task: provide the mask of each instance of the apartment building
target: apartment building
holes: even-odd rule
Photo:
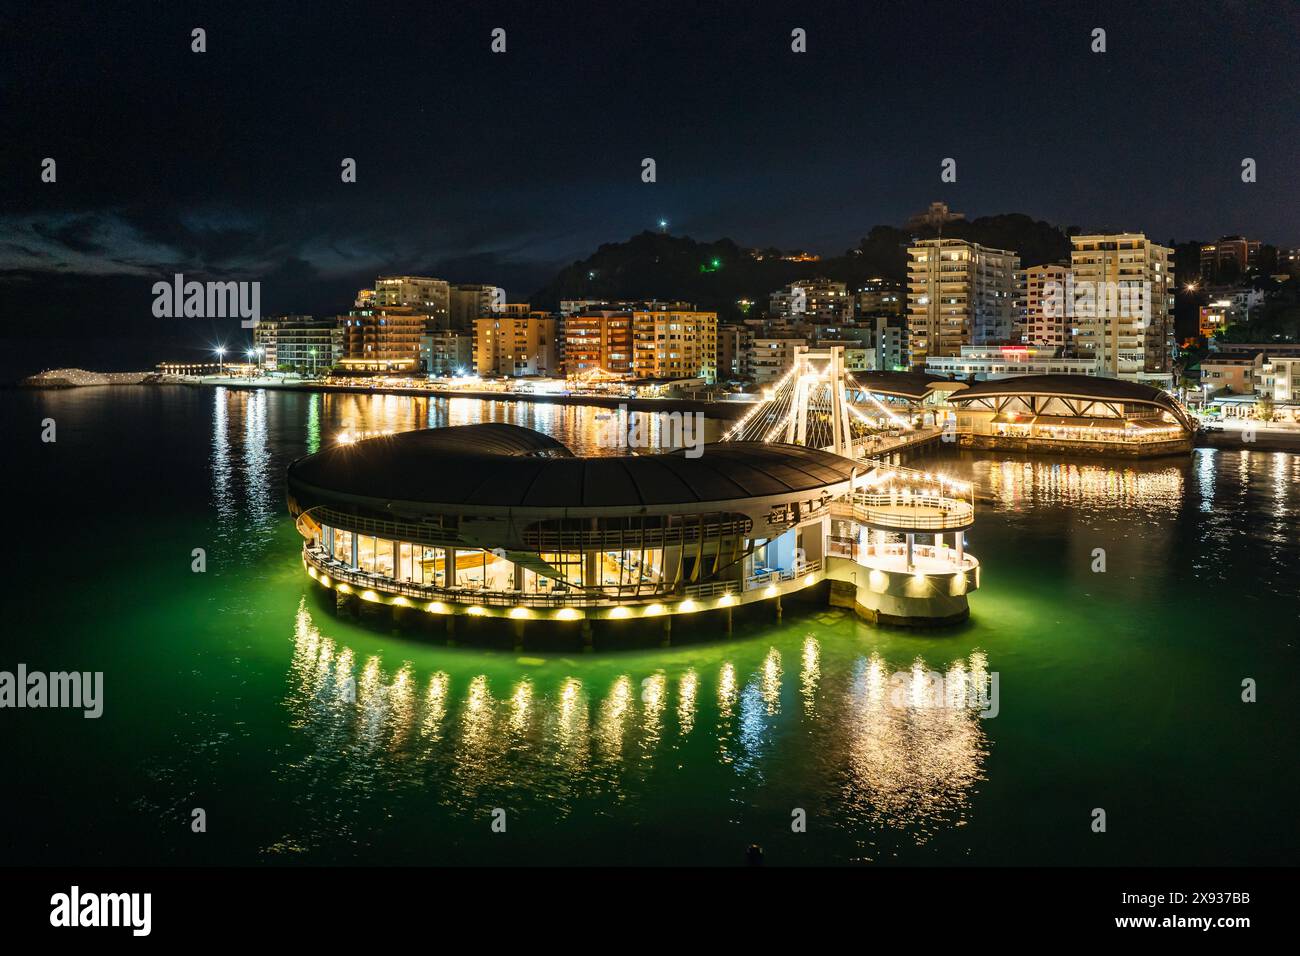
[[[906,302],[906,293],[900,284],[881,278],[874,278],[867,281],[854,295],[854,314],[859,317],[872,316],[879,314],[900,315],[904,313]]]
[[[774,293],[769,297],[769,315],[778,320],[839,323],[852,320],[855,299],[850,296],[844,283],[822,278],[814,278],[793,283]]]
[[[473,331],[475,319],[488,316],[505,304],[505,290],[499,287],[477,284],[451,284],[448,290],[448,327],[453,330],[462,331]]]
[[[752,372],[749,363],[751,346],[754,338],[753,329],[747,325],[719,325],[717,332],[717,369],[719,381],[750,379]]]
[[[1241,236],[1224,236],[1215,243],[1202,245],[1200,249],[1200,276],[1207,281],[1216,281],[1223,277],[1232,278],[1244,275],[1256,265],[1261,243],[1257,240],[1248,240]]]
[[[277,368],[278,339],[279,324],[282,317],[278,316],[265,316],[258,319],[253,329],[253,346],[258,361],[264,368],[273,369]]]
[[[276,367],[291,371],[313,373],[339,365],[344,355],[345,344],[344,329],[336,316],[316,318],[308,315],[280,316],[276,339]]]
[[[1255,374],[1263,363],[1264,355],[1262,351],[1254,354],[1218,354],[1212,352],[1200,361],[1200,384],[1207,394],[1226,391],[1232,394],[1240,395],[1249,394],[1255,390]]]
[[[338,317],[337,321],[342,330],[342,355],[340,363],[346,370],[374,372],[400,371],[411,372],[418,370],[421,338],[429,321],[429,315],[412,307],[392,306],[376,308],[355,309],[345,316]]]
[[[1072,291],[1066,304],[1074,351],[1097,362],[1099,375],[1160,383],[1171,378],[1174,345],[1173,322],[1174,275],[1172,250],[1152,242],[1140,233],[1073,236],[1071,257]]]
[[[1016,318],[1018,253],[997,249],[960,239],[917,240],[908,249],[908,297],[909,361],[913,367],[924,365],[930,356],[956,356],[963,345],[986,345],[1010,342]]]
[[[760,386],[777,382],[793,365],[798,351],[807,345],[807,340],[802,338],[763,338],[755,337],[752,342],[749,358],[749,364],[754,382]]]
[[[1300,401],[1300,357],[1266,354],[1254,372],[1255,390],[1263,397],[1271,398],[1275,403],[1295,404]]]
[[[628,375],[632,373],[633,347],[632,332],[633,316],[630,310],[592,308],[570,314],[564,318],[563,343],[564,375],[578,375],[598,369],[609,373]]]
[[[452,330],[426,332],[420,339],[420,369],[431,376],[440,377],[448,377],[470,371],[473,367],[473,350],[474,336],[464,332]]]
[[[717,313],[678,309],[667,303],[646,303],[632,311],[633,347],[633,375],[639,378],[661,378],[665,379],[702,378],[709,383],[717,382]]]
[[[478,375],[490,377],[544,376],[557,374],[559,370],[557,354],[555,317],[545,313],[532,312],[524,314],[484,317],[475,320],[475,337],[473,351],[473,363]]]
[[[1022,280],[1020,299],[1023,308],[1022,329],[1022,344],[1065,350],[1071,345],[1065,305],[1065,291],[1070,273],[1069,263],[1054,263],[1028,267],[1021,272]]]

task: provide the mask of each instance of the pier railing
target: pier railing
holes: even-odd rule
[[[904,531],[941,531],[967,528],[973,523],[974,511],[972,502],[944,496],[924,495],[905,495],[895,492],[868,491],[856,493],[831,504],[832,515],[854,518],[863,524]]]

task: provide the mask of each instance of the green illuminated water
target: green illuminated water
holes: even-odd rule
[[[91,721],[72,711],[2,710],[4,863],[306,862],[495,863],[743,863],[747,845],[761,843],[768,863],[1294,863],[1300,594],[1300,457],[1282,454],[1203,450],[1186,459],[1134,465],[943,455],[925,464],[974,481],[985,496],[968,546],[984,565],[968,626],[927,635],[875,628],[838,609],[789,605],[780,626],[761,610],[741,619],[731,639],[704,617],[676,645],[582,654],[570,647],[444,646],[442,637],[342,619],[303,575],[281,485],[286,464],[339,435],[493,419],[519,421],[594,454],[599,410],[480,402],[137,387],[4,395],[10,529],[1,669],[103,670],[105,716]],[[883,676],[913,671],[998,673],[999,714],[987,720],[972,710],[883,705],[876,691]],[[41,419],[56,419],[57,443],[40,443]],[[1258,703],[1241,702],[1242,679],[1258,681]],[[356,675],[358,702],[342,699],[342,678]],[[193,808],[206,810],[207,833],[190,832]],[[191,572],[192,549],[206,549],[207,573]],[[1107,833],[1091,832],[1093,808],[1106,809]],[[793,810],[806,811],[807,833],[791,832]],[[493,809],[505,810],[506,833],[491,832]]]

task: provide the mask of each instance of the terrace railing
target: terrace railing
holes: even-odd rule
[[[450,587],[399,580],[349,567],[326,553],[307,544],[303,549],[304,561],[333,580],[346,583],[352,587],[427,601],[449,601],[457,603],[501,607],[598,607],[659,601],[672,596],[674,592],[668,589],[621,594],[577,589],[543,592],[507,591],[468,587]]]

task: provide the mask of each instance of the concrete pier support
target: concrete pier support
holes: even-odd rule
[[[583,641],[583,651],[590,651],[594,649],[593,634],[593,627],[590,618],[583,617],[581,625],[581,630]]]
[[[729,635],[733,634],[733,609],[729,606],[724,609],[725,633]]]
[[[524,650],[525,620],[516,619],[512,621],[512,627],[514,638],[514,649],[516,652]]]
[[[859,616],[876,623],[915,627],[936,627],[959,623],[969,617],[968,594],[979,587],[978,565],[972,562],[958,570],[924,573],[886,567],[869,568],[844,558],[832,557],[827,560],[827,576],[831,581],[829,601],[832,606],[853,608]]]
[[[779,593],[775,599],[775,604],[776,618],[778,622],[781,622],[783,616],[782,599],[781,595]]]
[[[663,634],[660,646],[667,647],[671,646],[672,622],[672,615],[664,615],[662,619],[662,624]]]
[[[446,615],[446,645],[452,647],[456,646],[456,642],[455,638],[456,632],[456,617],[453,613]]]

